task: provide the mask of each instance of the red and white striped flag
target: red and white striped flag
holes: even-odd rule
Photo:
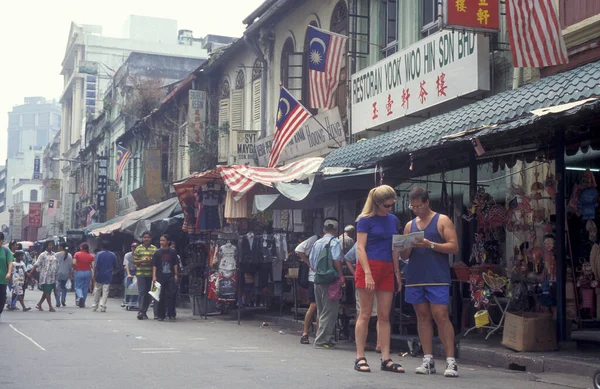
[[[286,88],[282,86],[280,91],[280,95],[276,120],[276,128],[269,158],[268,167],[275,167],[279,161],[282,151],[305,121],[311,116],[310,112],[292,96]]]
[[[118,184],[126,165],[132,154],[130,150],[120,145],[117,145],[116,158],[116,167],[115,180]]]
[[[309,97],[309,108],[326,109],[333,108],[335,103],[335,93],[337,89],[339,81],[340,71],[343,59],[343,53],[347,39],[345,36],[309,26],[307,37],[309,44],[308,52],[309,80],[310,80]]]
[[[553,0],[506,0],[507,12],[507,22],[514,67],[531,67],[538,68],[568,63],[568,56],[557,14],[553,4]]]

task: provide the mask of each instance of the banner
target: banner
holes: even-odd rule
[[[190,142],[203,143],[204,139],[206,115],[206,109],[207,95],[205,91],[195,90],[189,90],[188,113],[187,124],[188,134],[188,139]]]
[[[163,194],[162,178],[161,159],[161,153],[160,149],[146,149],[144,152],[144,157],[145,179],[144,185],[147,197],[150,202],[162,200]]]
[[[11,227],[12,239],[18,240],[22,240],[22,230],[23,208],[23,203],[19,203],[14,205],[13,210],[13,224]]]
[[[97,197],[97,203],[96,203],[98,211],[105,211],[107,203],[106,199],[108,184],[108,157],[104,156],[102,157],[98,157],[98,174]]]
[[[29,227],[41,227],[42,223],[42,209],[43,204],[38,202],[30,202],[29,205],[29,219],[28,223]]]

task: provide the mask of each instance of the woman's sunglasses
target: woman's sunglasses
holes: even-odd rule
[[[395,204],[395,201],[389,204],[382,204],[383,207],[387,209],[388,209],[392,208]]]

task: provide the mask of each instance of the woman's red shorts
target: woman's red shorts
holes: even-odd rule
[[[391,262],[375,260],[369,260],[368,262],[375,285],[375,290],[384,291],[395,291],[394,276],[394,272],[393,263]],[[355,273],[355,283],[357,288],[366,289],[365,274],[358,260]]]

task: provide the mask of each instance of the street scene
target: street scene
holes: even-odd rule
[[[538,388],[600,388],[600,194],[600,0],[240,0],[219,3],[183,0],[176,4],[142,0],[107,1],[94,9],[72,0],[55,3],[38,1],[0,5],[0,14],[11,15],[0,27],[10,61],[3,64],[0,115],[0,351],[0,388],[34,387],[61,388],[132,386],[198,388],[260,387],[369,388],[375,387]]]

